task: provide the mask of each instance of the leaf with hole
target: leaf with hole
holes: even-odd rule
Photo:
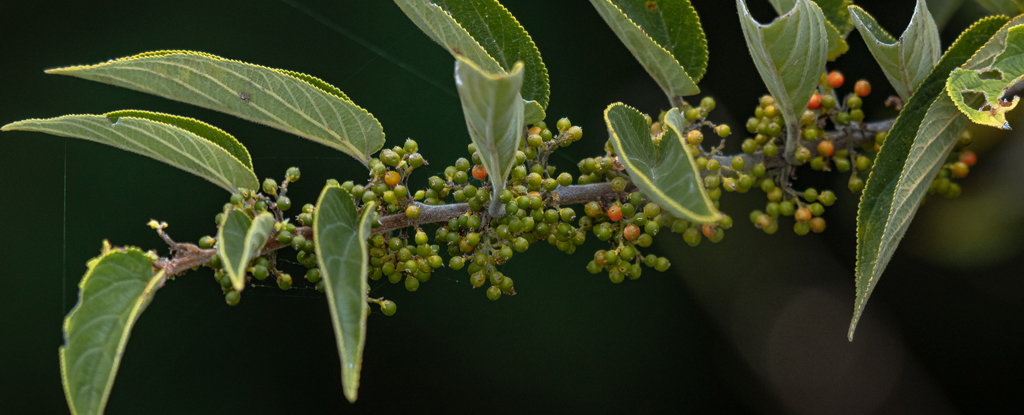
[[[495,192],[505,188],[505,181],[515,163],[515,157],[523,132],[524,107],[520,92],[523,80],[523,64],[518,64],[506,75],[485,72],[467,59],[459,56],[455,65],[455,79],[470,137],[481,157],[481,161],[487,172]]]
[[[368,251],[366,241],[370,236],[375,204],[371,202],[363,205],[361,214],[356,208],[351,195],[340,187],[327,185],[323,190],[316,204],[313,227],[316,255],[323,279],[342,367],[342,383],[345,396],[351,403],[356,401],[365,342],[368,307],[367,299]]]
[[[985,59],[986,64],[963,68],[956,68],[950,75],[946,84],[947,92],[957,107],[975,123],[992,126],[1006,130],[1011,129],[1004,114],[1016,107],[1020,99],[1016,94],[1011,98],[1006,96],[1007,91],[1024,78],[1024,27],[1019,25],[1008,29],[1005,38],[993,44],[991,50],[982,50],[987,53],[992,53],[996,50],[1002,50],[999,54]],[[977,105],[971,105],[969,101],[973,97],[981,97],[982,101]]]
[[[303,137],[346,153],[367,164],[371,154],[377,152],[384,145],[384,134],[380,123],[368,112],[351,101],[338,89],[315,77],[290,71],[270,68],[227,59],[204,53],[187,51],[157,51],[118,59],[94,65],[76,66],[48,70],[47,73],[73,76],[136,90],[226,113]]]
[[[688,148],[684,143],[684,132],[687,123],[677,108],[669,110],[666,116],[666,127],[658,145],[651,138],[650,128],[642,113],[622,103],[614,103],[605,109],[605,119],[609,132],[610,140],[617,156],[628,172],[631,180],[641,192],[675,216],[701,223],[713,223],[722,218],[705,191],[702,179]]]
[[[3,126],[0,131],[33,131],[97,142],[152,158],[201,177],[231,192],[236,192],[239,188],[256,189],[260,184],[254,172],[248,151],[232,136],[217,128],[193,119],[152,112],[126,110],[97,115],[70,115],[47,119],[30,119],[16,122]]]
[[[526,116],[524,122],[530,124],[543,120],[549,101],[550,91],[548,73],[537,47],[530,36],[510,12],[496,0],[395,0],[395,2],[418,27],[455,57],[463,56],[484,70],[494,74],[505,74],[513,70],[517,62],[523,62],[524,66],[522,93],[526,108]]]
[[[990,17],[979,21],[965,31],[945,53],[904,107],[888,135],[877,156],[863,192],[858,212],[857,231],[856,297],[855,308],[848,335],[851,341],[865,306],[916,211],[939,165],[944,161],[948,151],[958,138],[963,124],[951,111],[951,102],[944,91],[946,78],[952,70],[968,61],[1009,19],[1002,17]]]
[[[109,397],[131,329],[151,300],[156,290],[162,287],[166,279],[163,271],[154,272],[152,254],[147,254],[136,248],[112,249],[105,240],[102,254],[88,262],[88,270],[79,284],[79,301],[64,320],[64,332],[65,344],[59,349],[61,374],[65,393],[71,412],[78,415],[102,414]]]
[[[819,7],[808,0],[797,0],[790,11],[767,25],[756,23],[743,0],[736,1],[746,44],[761,77],[775,101],[775,106],[782,114],[787,126],[786,154],[789,158],[798,144],[799,124],[798,111],[806,108],[824,70],[828,53],[827,35],[824,17]]]
[[[696,12],[688,0],[631,1],[627,0],[591,0],[592,4],[620,40],[661,87],[673,105],[678,104],[678,97],[700,93],[697,85],[706,71],[708,60],[707,41]]]
[[[245,288],[245,276],[251,260],[258,256],[263,247],[274,230],[274,216],[268,212],[264,212],[251,219],[247,214],[240,210],[233,208],[224,214],[223,222],[218,232],[217,242],[219,255],[231,281],[233,289],[240,292]]]
[[[923,0],[918,0],[914,13],[908,26],[897,41],[880,26],[872,16],[858,6],[850,6],[853,22],[890,83],[904,101],[907,101],[921,83],[927,77],[942,54],[938,28]]]

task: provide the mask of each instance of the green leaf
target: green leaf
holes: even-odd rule
[[[510,12],[496,0],[395,0],[395,2],[418,27],[455,57],[463,56],[484,70],[494,74],[505,74],[513,70],[517,62],[524,62],[522,98],[528,101],[526,123],[532,123],[543,120],[544,112],[548,106],[550,91],[548,74],[538,49],[530,36]]]
[[[959,110],[968,116],[972,122],[1009,130],[1010,126],[1006,120],[1005,113],[1013,109],[1021,100],[1017,95],[1007,102],[1005,95],[1008,89],[1024,79],[1024,27],[1016,25],[999,38],[993,37],[994,42],[987,44],[979,54],[984,52],[985,56],[978,63],[967,68],[956,68],[951,74],[946,84],[947,92]],[[971,97],[980,94],[984,97],[981,107],[966,102]],[[995,56],[987,56],[997,50],[1002,52]]]
[[[964,0],[932,0],[928,2],[928,8],[937,26],[941,30],[963,4]]]
[[[366,241],[370,236],[375,203],[371,202],[363,205],[361,215],[357,210],[350,194],[338,186],[327,186],[323,190],[316,204],[313,229],[317,259],[324,282],[342,367],[342,382],[345,396],[351,402],[356,402],[366,333],[368,276],[368,250]]]
[[[273,215],[268,212],[263,212],[253,220],[247,214],[240,210],[232,208],[224,216],[223,222],[218,232],[217,242],[219,255],[226,271],[231,280],[233,289],[240,292],[245,288],[245,275],[250,261],[258,255],[273,231],[275,221]]]
[[[1001,16],[982,19],[966,30],[946,52],[904,107],[879,152],[864,189],[858,213],[856,282],[857,290],[854,313],[849,330],[851,340],[863,310],[882,273],[917,209],[923,189],[927,190],[934,171],[932,164],[938,155],[939,164],[945,157],[945,142],[951,139],[949,133],[958,134],[956,117],[950,117],[948,101],[935,100],[946,97],[944,91],[946,78],[953,69],[963,64],[1010,19]]]
[[[826,31],[828,42],[828,60],[833,61],[839,56],[848,51],[849,47],[845,39],[853,27],[847,7],[853,3],[852,0],[813,0],[819,7],[822,11],[826,24]],[[770,2],[777,13],[781,15],[787,11],[792,9],[797,0],[770,0]]]
[[[50,69],[46,73],[68,75],[128,88],[230,114],[294,134],[342,151],[367,164],[370,156],[384,146],[384,134],[380,123],[367,111],[351,102],[340,90],[312,76],[225,59],[205,53],[185,51],[160,51],[140,54],[94,65]]]
[[[706,39],[696,12],[688,0],[631,1],[621,0],[591,0],[592,4],[612,30],[659,85],[673,104],[679,102],[677,97],[698,94],[699,90],[696,84],[703,76],[707,68],[708,55]]]
[[[622,103],[613,103],[605,111],[605,120],[609,130],[610,140],[620,160],[628,172],[632,181],[642,193],[670,212],[673,216],[701,223],[716,223],[721,217],[706,192],[699,172],[689,150],[685,145],[683,132],[687,123],[678,110],[674,108],[666,113],[667,128],[658,145],[653,142],[648,124],[642,113]]]
[[[1015,16],[1021,12],[1024,1],[1020,0],[976,0],[981,6],[993,13],[997,14],[1001,14],[1009,16]]]
[[[904,101],[908,100],[915,90],[928,75],[942,54],[938,28],[934,21],[923,0],[918,0],[912,20],[898,41],[885,31],[872,16],[858,6],[850,6],[854,23],[872,54],[882,69],[890,83]]]
[[[790,11],[767,25],[758,24],[750,14],[743,0],[736,0],[737,6],[746,43],[761,77],[775,100],[775,107],[780,110],[787,125],[786,156],[790,157],[798,144],[800,125],[797,111],[806,107],[824,71],[828,52],[826,23],[819,7],[808,0],[798,0]]]
[[[236,192],[239,188],[257,189],[260,184],[252,168],[251,160],[247,150],[230,135],[217,128],[193,119],[164,114],[141,111],[118,111],[100,115],[70,115],[47,119],[30,119],[16,122],[3,126],[0,131],[33,131],[97,142],[152,158],[201,177],[231,192]]]
[[[515,162],[515,157],[523,132],[524,107],[520,92],[523,80],[523,65],[518,63],[508,75],[498,75],[485,72],[464,57],[458,57],[455,66],[456,85],[461,101],[464,114],[471,139],[480,155],[482,163],[487,171],[495,193],[505,188],[505,181]]]
[[[163,286],[166,279],[163,271],[155,272],[152,264],[153,258],[137,248],[111,249],[109,243],[104,241],[104,253],[88,262],[88,270],[79,284],[80,291],[78,304],[73,308],[64,321],[65,344],[59,350],[62,381],[70,410],[75,415],[103,414],[131,330],[140,315],[150,302],[155,291]]]

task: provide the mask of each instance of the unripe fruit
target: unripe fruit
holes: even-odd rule
[[[803,221],[794,223],[794,232],[798,235],[805,235],[810,232],[810,227],[808,223]]]
[[[732,159],[731,164],[732,168],[737,171],[742,170],[745,166],[745,161],[743,157],[741,156],[737,156]]]
[[[569,119],[567,118],[562,118],[556,122],[556,127],[560,133],[561,132],[565,131],[569,128],[571,127],[571,123]]]
[[[820,233],[824,231],[826,226],[825,219],[819,217],[815,217],[809,222],[810,230],[816,233]]]
[[[689,144],[693,145],[697,145],[701,143],[703,139],[702,133],[698,130],[692,130],[687,133],[687,140]]]
[[[496,301],[500,298],[502,294],[500,289],[497,285],[493,285],[488,288],[486,294],[487,298],[492,301]]]
[[[813,217],[811,212],[808,208],[802,207],[797,209],[794,215],[797,221],[809,221]]]
[[[747,154],[752,154],[756,151],[758,146],[756,142],[752,139],[748,138],[743,141],[741,147],[743,152]]]
[[[416,205],[414,205],[410,204],[406,209],[405,214],[406,212],[406,216],[410,219],[417,219],[420,215],[420,208]]]
[[[724,138],[730,135],[731,134],[731,130],[729,126],[724,124],[715,127],[715,130],[719,137]]]
[[[278,185],[277,185],[276,181],[270,178],[268,178],[263,182],[262,187],[265,193],[272,196],[277,194]]]
[[[225,294],[225,302],[230,306],[236,306],[240,301],[240,294],[236,291],[230,291]]]
[[[280,289],[285,290],[289,290],[292,286],[292,278],[289,274],[283,273],[278,274],[277,283]]]
[[[765,157],[776,157],[778,154],[778,150],[777,146],[773,143],[766,143],[763,148],[763,153]]]
[[[413,292],[417,291],[419,287],[420,283],[419,279],[418,279],[413,276],[407,276],[405,280],[405,287],[408,291]]]
[[[954,163],[950,169],[951,173],[954,178],[961,178],[966,177],[969,172],[969,168],[967,164],[963,161],[959,161]]]
[[[385,300],[381,302],[380,307],[383,314],[387,316],[393,316],[397,310],[397,307],[395,303],[389,300]]]
[[[286,172],[286,180],[290,182],[296,182],[299,180],[300,176],[300,170],[296,167],[290,167]]]

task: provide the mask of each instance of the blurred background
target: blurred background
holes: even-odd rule
[[[846,177],[799,170],[799,185],[834,189],[840,200],[825,215],[830,228],[823,234],[795,237],[786,221],[777,235],[766,235],[746,222],[747,214],[767,202],[762,192],[723,195],[722,208],[737,224],[720,243],[689,248],[678,234],[660,234],[652,251],[673,261],[669,272],[645,271],[641,279],[616,285],[584,268],[602,244],[592,238],[571,257],[541,244],[513,258],[503,271],[515,279],[518,295],[492,302],[470,286],[466,273],[443,270],[413,294],[400,285],[374,284],[372,294],[396,301],[400,312],[390,318],[375,311],[370,317],[359,401],[348,405],[341,392],[339,362],[325,299],[305,284],[284,293],[275,287],[249,287],[238,307],[228,307],[208,268],[184,274],[161,289],[134,329],[108,404],[108,414],[474,412],[667,412],[788,414],[987,413],[1020,405],[1024,382],[1024,278],[1024,136],[975,128],[973,149],[980,157],[957,200],[930,198],[905,237],[871,300],[853,343],[845,339],[854,299],[856,196],[845,189]],[[288,190],[297,206],[314,200],[326,178],[364,180],[365,169],[349,157],[306,140],[218,113],[112,86],[42,73],[46,68],[99,62],[151,50],[186,49],[312,74],[336,86],[382,121],[389,147],[414,137],[431,165],[412,179],[420,186],[465,153],[469,139],[452,80],[453,58],[416,28],[391,1],[62,1],[0,2],[0,122],[137,108],[197,118],[230,132],[249,148],[259,177],[281,178],[289,165],[302,168],[302,179]],[[0,134],[0,175],[6,185],[0,196],[0,312],[0,414],[66,414],[57,358],[63,317],[77,302],[77,283],[106,237],[115,245],[136,245],[166,255],[166,246],[145,224],[150,218],[170,222],[169,235],[182,242],[216,233],[213,218],[229,195],[201,179],[149,159],[97,144],[34,133],[12,132]],[[554,164],[575,174],[578,159],[600,154],[607,135],[601,113],[610,102],[622,101],[654,115],[668,106],[661,91],[586,1],[504,1],[540,48],[552,82],[548,123],[565,116],[584,128],[584,139],[554,156]],[[701,92],[718,99],[712,120],[733,125],[728,151],[739,152],[744,123],[764,89],[745,47],[734,4],[728,1],[694,0],[709,42],[710,62]],[[848,90],[859,77],[871,80],[875,90],[864,102],[869,119],[885,119],[896,114],[881,104],[893,92],[856,32],[849,35],[850,52],[828,68],[845,72]],[[897,37],[910,20],[914,1],[857,1]],[[939,17],[944,47],[984,12],[971,0]],[[776,16],[766,0],[750,0],[752,13],[764,23]]]

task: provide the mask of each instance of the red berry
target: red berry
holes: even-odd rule
[[[608,210],[608,216],[611,221],[616,222],[622,219],[623,215],[621,211],[621,207],[617,205],[612,205]]]
[[[717,226],[712,224],[705,224],[702,228],[702,232],[704,236],[708,238],[712,238],[717,232]]]
[[[833,88],[838,88],[842,86],[844,82],[844,76],[838,71],[834,70],[828,73],[827,79],[827,83]]]
[[[633,241],[637,239],[640,234],[640,230],[638,226],[634,224],[630,224],[624,229],[623,234],[624,238],[629,241]]]
[[[400,180],[400,174],[395,171],[388,171],[384,177],[385,183],[390,186],[394,186],[398,184]]]
[[[814,93],[811,98],[807,106],[809,110],[816,110],[821,108],[821,97],[818,93]]]
[[[475,165],[472,169],[472,173],[473,177],[479,180],[483,180],[487,177],[487,173],[483,165],[477,164],[479,165]]]
[[[867,80],[861,79],[856,82],[854,88],[856,94],[861,97],[864,97],[870,94],[871,90],[871,85]]]
[[[818,144],[817,150],[820,156],[825,157],[830,157],[834,151],[834,147],[831,141],[823,141]]]
[[[967,165],[968,167],[972,167],[976,164],[977,160],[976,154],[970,151],[964,151],[960,156],[960,161]]]

